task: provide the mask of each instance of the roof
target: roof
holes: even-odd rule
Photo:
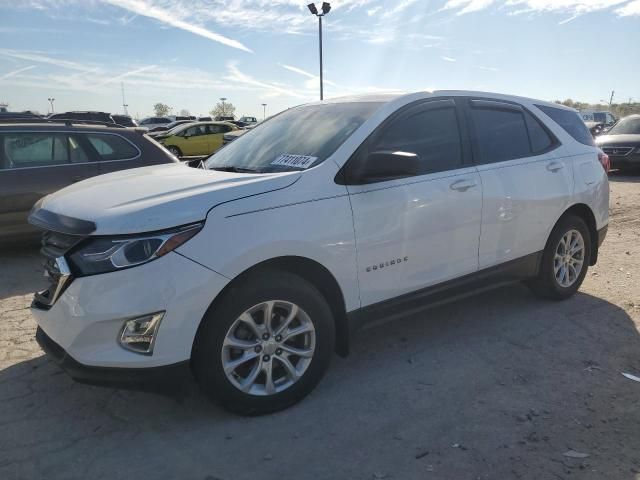
[[[487,96],[492,98],[516,101],[521,101],[550,106],[561,109],[575,112],[575,109],[551,102],[542,100],[519,96],[492,92],[488,92],[467,90],[435,90],[437,91],[407,92],[398,92],[365,94],[340,97],[324,100],[324,103],[343,103],[364,102],[387,103],[405,96],[413,96],[420,93],[439,96]]]

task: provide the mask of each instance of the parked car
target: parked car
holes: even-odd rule
[[[171,153],[177,157],[192,156],[201,156],[210,155],[222,146],[223,138],[223,134],[236,130],[237,126],[224,122],[197,122],[179,126],[161,135],[153,137],[166,147]]]
[[[593,137],[595,137],[601,134],[605,131],[607,127],[603,124],[598,122],[586,121],[585,124],[586,126],[589,130]]]
[[[214,119],[214,121],[226,121],[230,122],[235,120],[236,119],[232,116],[216,116]]]
[[[209,116],[198,117],[198,121],[213,121],[213,118],[210,116]]]
[[[122,126],[127,127],[138,127],[138,126],[137,122],[130,117],[131,116],[113,114],[112,117],[115,123]]]
[[[223,135],[222,147],[230,143],[238,138],[247,132],[247,130],[239,129],[238,130],[234,130],[224,134]]]
[[[594,122],[605,125],[607,127],[612,125],[618,120],[612,113],[605,111],[581,110],[580,112],[581,116],[585,122]]]
[[[640,168],[640,115],[636,114],[625,117],[619,121],[603,135],[599,136],[596,140],[597,145],[609,156],[612,168],[621,169]]]
[[[255,126],[258,122],[256,117],[255,117],[244,116],[240,118],[239,121],[245,124],[245,126],[250,126],[248,125]]]
[[[179,120],[161,126],[157,126],[149,130],[148,133],[151,137],[158,135],[173,129],[178,126],[194,122],[194,120]]]
[[[144,127],[150,130],[158,126],[164,126],[169,124],[173,122],[173,120],[169,118],[165,117],[148,117],[139,121],[138,124],[140,127]]]
[[[149,165],[177,162],[161,146],[135,131],[122,128],[109,128],[98,126],[77,125],[45,121],[25,123],[3,123],[0,119],[0,241],[16,241],[25,238],[36,238],[40,233],[26,221],[29,211],[40,198],[59,189],[87,178],[110,172]]]
[[[33,314],[38,324],[37,339],[44,350],[76,379],[96,383],[124,382],[139,387],[160,380],[165,387],[193,372],[204,392],[230,410],[247,415],[284,409],[305,397],[322,378],[334,350],[345,356],[354,330],[367,323],[479,291],[505,282],[525,279],[537,295],[558,300],[567,299],[578,290],[590,265],[594,265],[608,226],[609,187],[593,139],[576,111],[559,105],[505,95],[454,91],[401,95],[376,95],[314,103],[286,110],[248,132],[207,159],[202,170],[180,165],[150,167],[91,179],[47,197],[32,211],[31,221],[45,229],[43,253],[52,286],[34,297]]]
[[[82,121],[104,123],[108,123],[112,124],[116,123],[110,113],[95,111],[72,111],[68,112],[54,114],[50,114],[47,118],[50,120],[63,120]]]

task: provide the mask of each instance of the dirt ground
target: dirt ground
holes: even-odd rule
[[[622,371],[640,376],[640,177],[611,176],[612,222],[597,266],[590,270],[580,294],[563,303],[539,301],[519,284],[362,331],[348,359],[336,358],[326,378],[306,400],[285,412],[257,418],[235,417],[208,403],[192,384],[183,399],[75,384],[42,354],[33,339],[36,327],[28,308],[32,292],[44,284],[36,249],[6,249],[0,256],[0,480],[132,478],[221,480],[299,478],[304,479],[640,479],[640,384],[623,376]],[[583,459],[565,456],[569,450],[587,455]]]

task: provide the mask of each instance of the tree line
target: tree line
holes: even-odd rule
[[[575,101],[571,99],[567,99],[563,101],[556,100],[555,103],[564,105],[579,110],[584,110],[607,111],[619,118],[633,114],[640,114],[640,102],[614,103],[610,105],[601,103],[594,104],[585,102]]]
[[[235,113],[236,107],[231,102],[221,101],[216,104],[209,112],[210,115],[215,118],[221,116],[231,117],[235,118]],[[172,109],[172,108],[165,104],[158,101],[153,108],[155,116],[162,117],[169,115]],[[189,110],[181,109],[179,115],[182,116],[191,116]]]

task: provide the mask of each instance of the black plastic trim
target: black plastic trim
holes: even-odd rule
[[[41,327],[37,327],[36,340],[44,352],[70,376],[77,382],[92,385],[144,391],[176,391],[191,375],[188,361],[181,362],[160,367],[140,368],[120,368],[88,366],[76,361],[59,345],[48,336]]]
[[[28,218],[29,224],[45,230],[50,230],[61,233],[72,235],[80,235],[85,236],[93,233],[96,229],[96,224],[93,222],[55,213],[40,207],[36,204],[32,210]]]
[[[602,245],[606,237],[608,230],[608,225],[605,225],[604,227],[597,231],[598,241],[598,248]]]
[[[539,267],[543,252],[541,251],[492,267],[452,280],[358,309],[347,314],[351,333],[352,332],[371,323],[417,312],[501,286],[510,283],[534,277],[538,274]]]

